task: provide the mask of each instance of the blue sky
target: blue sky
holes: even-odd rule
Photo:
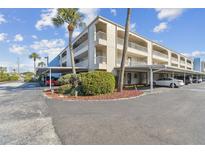
[[[43,57],[49,55],[50,59],[51,59],[67,45],[68,37],[65,27],[57,28],[52,25],[51,18],[56,14],[56,9],[0,9],[0,66],[6,66],[11,69],[16,67],[17,58],[20,57],[21,71],[32,70],[33,65],[32,61],[28,57],[29,53],[35,52],[39,53]],[[177,52],[184,53],[189,56],[202,57],[204,60],[205,51],[204,47],[205,33],[204,26],[205,28],[205,22],[204,18],[205,14],[205,9],[132,9],[131,26],[131,30],[147,38],[158,42]],[[81,12],[85,14],[85,21],[87,24],[91,21],[98,15],[103,16],[121,25],[125,25],[126,9],[112,9],[108,8],[106,9],[80,9]],[[81,30],[77,28],[75,35],[79,34]]]

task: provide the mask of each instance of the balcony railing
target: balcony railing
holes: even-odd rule
[[[185,64],[185,61],[180,61],[180,64]]]
[[[96,59],[96,64],[106,64],[107,62],[107,58],[103,56],[97,56]]]
[[[136,49],[142,51],[147,52],[147,48],[140,45],[136,43],[130,42],[129,40],[128,45],[128,47]],[[118,37],[117,42],[122,45],[123,45],[124,41],[124,40]]]
[[[97,40],[100,39],[107,40],[107,34],[105,32],[99,31],[98,31],[96,35]]]
[[[88,45],[88,40],[87,40],[83,42],[78,46],[74,49],[74,51],[75,53],[79,51],[79,50],[83,48],[87,45]]]
[[[167,55],[155,50],[153,50],[153,55],[159,56],[164,58],[168,58],[168,55]]]
[[[87,67],[88,65],[88,59],[84,59],[86,60],[83,60],[75,64],[77,68],[78,67]]]
[[[173,57],[170,59],[175,62],[178,62],[178,59]]]
[[[132,61],[130,62],[126,61],[125,66],[132,67],[134,67],[140,65],[145,65],[148,63],[145,61]],[[119,58],[116,62],[116,66],[121,65],[121,61]]]

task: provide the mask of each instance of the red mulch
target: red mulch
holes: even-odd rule
[[[51,93],[51,91],[49,90],[47,91],[45,91],[45,95],[49,97],[54,99],[67,100],[108,100],[112,99],[127,98],[135,97],[140,95],[144,93],[142,91],[134,90],[124,90],[121,92],[114,92],[110,94],[106,94],[94,96],[79,96],[77,97],[73,96],[61,95],[60,93],[60,96],[57,92]]]

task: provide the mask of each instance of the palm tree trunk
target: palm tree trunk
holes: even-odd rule
[[[118,92],[121,92],[123,90],[124,74],[125,66],[126,56],[128,44],[129,38],[129,31],[130,25],[131,9],[129,8],[128,7],[127,12],[126,25],[125,29],[124,42],[123,47],[123,51],[120,70],[118,81]]]
[[[34,73],[37,73],[35,72],[36,70],[36,60],[34,58]]]
[[[69,31],[69,46],[70,54],[71,62],[72,70],[73,74],[76,74],[75,64],[74,57],[73,48],[72,43],[72,39],[73,31]]]

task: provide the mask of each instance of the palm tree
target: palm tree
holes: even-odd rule
[[[76,29],[74,28],[80,27],[80,28],[84,26],[85,25],[82,20],[83,20],[84,16],[84,15],[79,12],[79,9],[75,8],[60,8],[56,10],[58,11],[57,12],[56,17],[52,18],[53,24],[57,27],[61,26],[65,24],[67,24],[67,29],[69,33],[69,47],[71,60],[72,70],[73,74],[76,74],[75,64],[74,60],[74,56],[72,43],[73,31]]]
[[[119,76],[118,81],[118,92],[121,92],[123,89],[124,76],[125,64],[127,50],[129,38],[129,32],[130,24],[131,10],[129,7],[127,10],[127,16],[126,21],[125,32],[124,39],[123,50],[121,64]]]
[[[34,63],[34,73],[36,69],[36,61],[37,59],[41,59],[41,58],[37,53],[33,52],[30,56],[29,54],[29,58],[32,59],[33,59]]]
[[[42,61],[38,63],[38,67],[43,67],[47,65]]]

